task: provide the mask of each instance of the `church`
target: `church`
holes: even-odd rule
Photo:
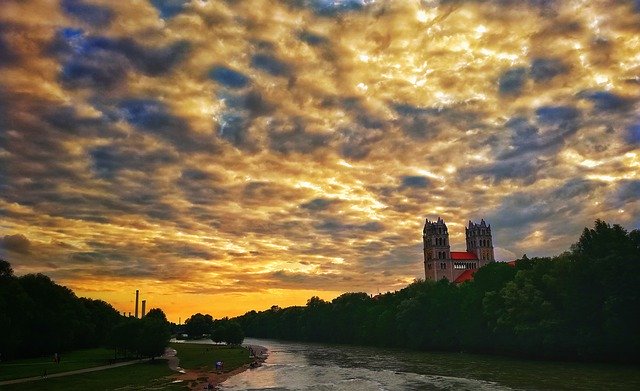
[[[487,264],[495,261],[492,240],[491,227],[483,220],[479,223],[470,222],[465,229],[466,239],[466,251],[450,251],[449,235],[447,225],[439,216],[437,221],[426,220],[423,232],[425,279],[436,281],[445,278],[456,283],[460,283],[471,279],[477,269]]]

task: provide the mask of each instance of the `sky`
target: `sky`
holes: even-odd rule
[[[491,223],[496,257],[500,260],[559,254],[577,240],[583,228],[598,218],[630,229],[640,228],[640,1],[468,0],[379,1],[369,0],[218,0],[103,0],[22,1],[0,0],[0,256],[11,263],[17,275],[41,272],[83,296],[106,300],[120,311],[133,312],[135,289],[139,289],[149,308],[161,307],[174,323],[200,311],[220,318],[278,306],[303,305],[313,295],[329,300],[344,292],[383,292],[397,290],[424,276],[421,236],[425,219],[445,218],[451,235],[452,250],[465,250],[464,229],[469,220]]]

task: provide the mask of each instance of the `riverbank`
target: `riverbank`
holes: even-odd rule
[[[210,387],[216,390],[218,385],[233,376],[255,367],[259,366],[265,361],[268,356],[268,351],[266,347],[258,345],[244,345],[245,348],[249,350],[253,359],[248,363],[227,372],[223,370],[209,370],[209,368],[203,368],[191,370],[186,370],[185,373],[176,376],[176,380],[180,380],[187,384],[190,390],[202,390]]]

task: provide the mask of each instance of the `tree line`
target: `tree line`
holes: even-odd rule
[[[77,297],[69,288],[57,284],[44,274],[29,274],[19,277],[15,276],[9,262],[0,259],[0,358],[5,359],[42,356],[81,348],[112,347],[119,355],[152,356],[161,355],[170,338],[170,325],[161,309],[153,309],[142,319],[123,316],[109,304],[104,301]]]
[[[239,324],[226,318],[218,319],[214,319],[211,315],[206,314],[197,313],[185,320],[185,324],[179,328],[180,332],[186,333],[191,339],[205,338],[209,338],[214,342],[223,342],[232,345],[240,345],[244,339],[244,333]]]
[[[316,297],[310,298],[305,306],[282,308],[275,306],[262,312],[251,311],[235,319],[248,336],[289,340],[354,344],[434,350],[482,352],[551,359],[639,362],[640,347],[640,230],[628,232],[621,227],[597,220],[593,229],[585,228],[578,241],[567,251],[555,257],[531,258],[524,257],[515,261],[515,266],[504,263],[492,263],[478,270],[471,281],[458,285],[445,281],[417,281],[401,290],[372,297],[364,293],[346,293],[329,302]]]

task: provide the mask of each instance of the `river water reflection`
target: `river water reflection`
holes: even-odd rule
[[[246,371],[229,379],[219,387],[223,390],[307,390],[311,391],[342,390],[528,390],[640,390],[640,367],[597,364],[543,362],[513,359],[502,357],[456,353],[434,353],[364,347],[341,346],[252,339],[246,339],[245,343],[266,346],[269,350],[269,357],[263,366]]]

